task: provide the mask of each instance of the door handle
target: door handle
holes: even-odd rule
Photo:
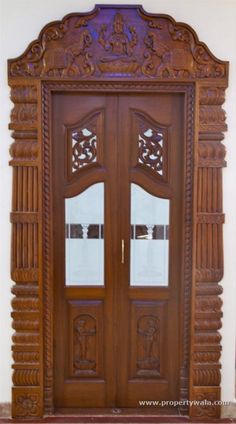
[[[125,262],[125,246],[124,239],[122,239],[121,242],[121,263],[124,264]]]

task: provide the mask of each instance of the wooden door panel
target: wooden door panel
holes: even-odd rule
[[[56,217],[54,224],[54,258],[56,295],[55,302],[57,317],[62,319],[55,320],[55,394],[56,404],[61,407],[103,407],[108,406],[137,407],[140,399],[178,399],[179,345],[179,304],[181,288],[180,276],[182,259],[181,238],[182,185],[184,152],[183,145],[183,99],[181,95],[153,94],[85,96],[80,93],[68,93],[63,96],[55,94],[54,99],[54,136],[56,140],[54,182],[55,193],[54,208],[61,211]],[[90,186],[103,181],[105,189],[104,230],[105,251],[104,274],[104,286],[65,286],[65,236],[63,231],[57,231],[65,225],[64,199],[78,195]],[[137,184],[153,196],[170,200],[169,233],[169,282],[167,286],[130,286],[131,183]],[[124,240],[124,259],[121,250],[122,240]],[[76,147],[76,159],[72,148]],[[175,362],[171,359],[175,350]],[[69,144],[74,136],[74,145]],[[83,134],[84,127],[87,132]]]
[[[120,407],[137,407],[139,400],[155,400],[178,399],[179,347],[179,338],[180,312],[179,305],[181,289],[182,233],[182,222],[181,217],[183,193],[182,186],[184,156],[183,129],[184,103],[182,95],[160,94],[155,95],[137,94],[133,96],[127,96],[123,95],[119,97],[119,138],[121,145],[119,159],[119,165],[122,170],[122,180],[120,184],[120,196],[122,200],[121,223],[120,233],[125,242],[126,250],[126,258],[125,265],[121,266],[119,279],[120,285],[118,314],[120,321],[120,326],[118,348],[123,371],[118,374],[118,383],[117,402]],[[131,183],[136,183],[149,193],[162,198],[170,199],[169,234],[169,283],[167,287],[155,286],[130,286],[130,276],[131,256],[130,243],[131,187]],[[149,332],[156,331],[155,327],[159,328],[159,348],[157,341],[153,342],[154,356],[144,358],[143,364],[148,368],[153,363],[152,369],[138,369],[138,356],[144,353],[140,345],[143,336],[144,345],[152,342]],[[153,150],[153,146],[140,146],[140,132],[143,139],[143,134],[148,128],[152,128],[152,139],[157,141],[158,131],[162,139],[162,148],[161,169],[156,161],[160,151]],[[138,328],[147,325],[148,319],[152,324],[150,329],[142,330]],[[173,352],[175,352],[175,359],[173,362]],[[145,154],[144,159],[140,152]]]
[[[112,119],[117,113],[117,99],[108,95],[84,95],[80,93],[67,92],[62,95],[56,93],[53,97],[53,135],[55,140],[54,193],[54,208],[55,212],[54,233],[55,303],[56,316],[54,321],[55,388],[55,402],[57,407],[88,407],[92,405],[96,407],[113,406],[115,393],[114,350],[113,288],[116,284],[115,280],[116,276],[114,259],[108,260],[108,257],[115,258],[116,229],[115,220],[117,209],[117,201],[114,189],[114,182],[116,178],[117,159],[115,134],[116,124]],[[98,182],[104,182],[104,221],[103,232],[105,261],[104,262],[104,285],[96,286],[77,285],[65,286],[65,235],[64,231],[65,223],[65,198],[73,197],[82,193],[89,187]],[[112,133],[114,144],[109,143],[109,138]],[[74,145],[70,145],[73,134],[75,139]],[[73,150],[76,146],[76,158]],[[96,135],[96,143],[93,142]]]

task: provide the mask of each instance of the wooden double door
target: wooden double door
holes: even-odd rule
[[[181,299],[183,178],[184,172],[184,100],[182,95],[177,93],[88,93],[67,91],[54,93],[52,99],[53,167],[54,313],[54,383],[55,403],[56,408],[99,407],[139,407],[142,400],[175,400],[179,398],[179,382],[181,347]]]

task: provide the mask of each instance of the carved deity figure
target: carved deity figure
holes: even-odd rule
[[[125,32],[125,28],[124,21],[122,14],[118,12],[114,17],[113,30],[112,34],[106,39],[107,24],[102,24],[99,39],[100,44],[104,47],[105,50],[109,51],[112,55],[117,56],[131,56],[133,48],[137,42],[137,37],[135,28],[131,26],[128,28],[131,35],[130,40],[128,36]]]
[[[154,347],[154,344],[158,337],[158,328],[157,324],[154,319],[149,319],[147,323],[147,325],[145,329],[140,328],[138,329],[138,333],[144,338],[144,342],[145,358],[149,360],[155,358],[155,355],[153,347]]]
[[[76,336],[76,341],[78,344],[79,349],[78,358],[77,360],[81,361],[85,361],[89,359],[87,357],[88,349],[88,339],[89,337],[94,335],[95,333],[95,328],[89,329],[86,326],[86,322],[84,319],[80,319],[77,324],[75,328]]]

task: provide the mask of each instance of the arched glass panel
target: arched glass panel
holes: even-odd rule
[[[104,183],[97,183],[90,187],[76,197],[65,199],[66,239],[65,245],[66,251],[66,285],[104,285]]]
[[[150,194],[139,186],[135,184],[131,184],[131,237],[130,284],[140,286],[168,286],[169,250],[169,200],[159,198]]]

